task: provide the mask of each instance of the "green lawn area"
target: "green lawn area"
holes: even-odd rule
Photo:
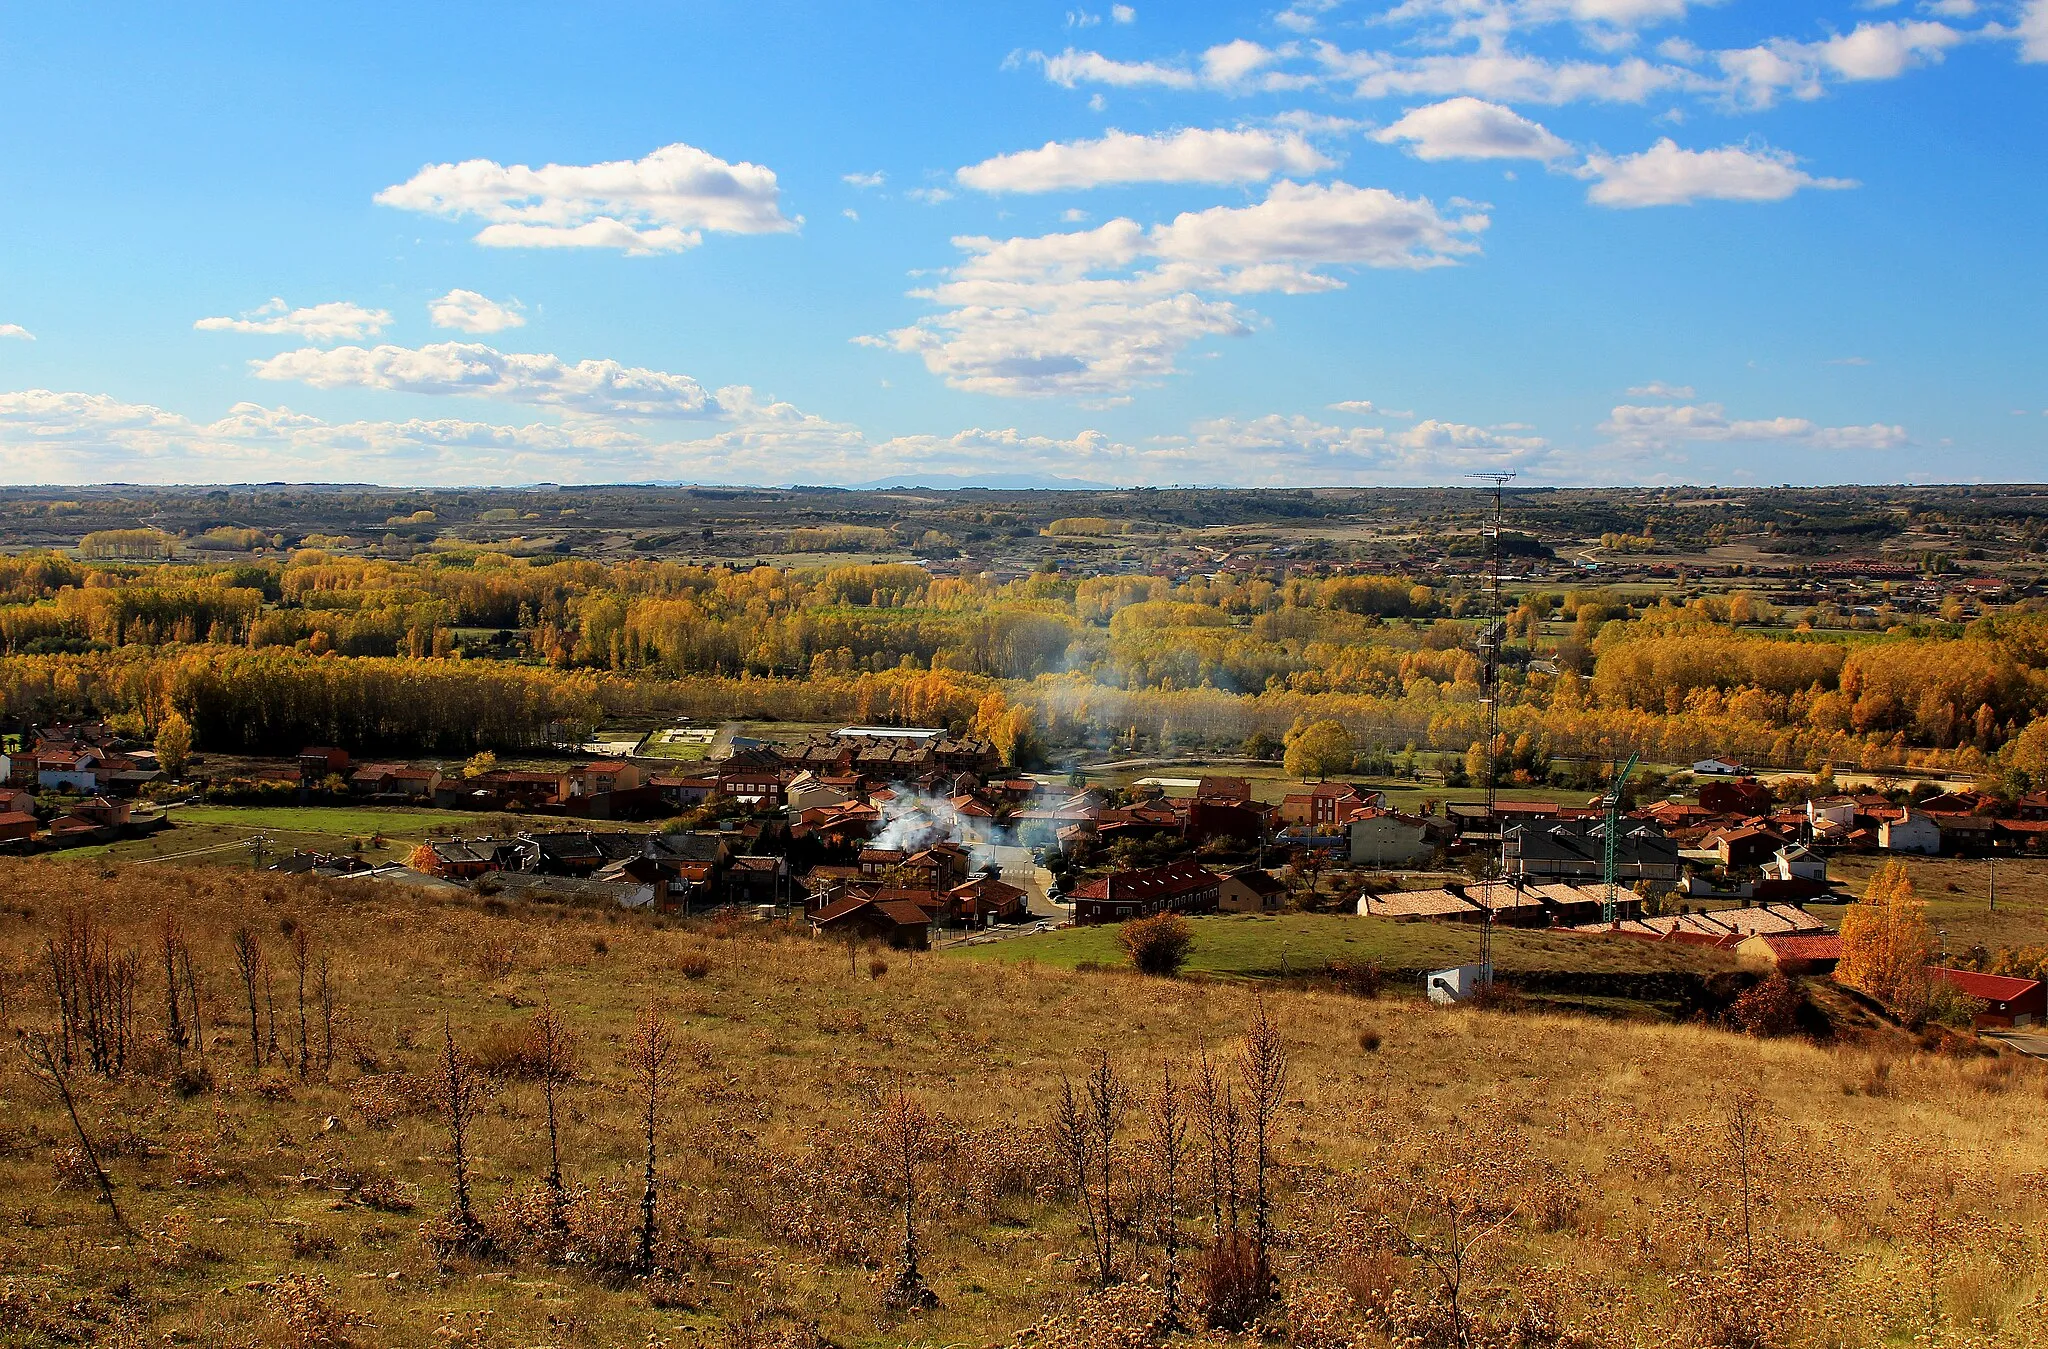
[[[1314,914],[1247,915],[1202,916],[1191,919],[1196,935],[1188,972],[1226,978],[1268,978],[1317,972],[1333,959],[1361,964],[1376,959],[1389,971],[1442,968],[1476,960],[1480,936],[1471,926]],[[1681,972],[1710,973],[1734,967],[1728,956],[1694,947],[1668,946],[1615,937],[1584,937],[1496,928],[1495,967],[1504,974],[1591,973],[1634,975]],[[1073,968],[1087,962],[1113,967],[1124,963],[1115,925],[1067,928],[957,950],[968,957]]]
[[[2001,946],[2048,946],[2048,858],[1963,859],[1957,858],[1903,858],[1918,897],[1925,902],[1928,921],[1947,950],[1959,952],[1979,943],[1994,951]],[[1860,897],[1876,869],[1890,858],[1874,855],[1843,855],[1830,860],[1830,874]],[[1991,907],[1991,887],[1996,880],[1996,909]]]
[[[174,807],[169,813],[173,826],[145,838],[65,851],[64,858],[103,858],[114,861],[137,862],[173,857],[195,864],[250,865],[251,855],[244,843],[259,833],[268,837],[268,856],[273,860],[297,850],[347,853],[360,840],[362,857],[376,862],[401,860],[419,843],[434,833],[482,834],[510,817],[466,812],[398,807],[262,806],[193,805]],[[560,828],[561,820],[533,821]],[[370,841],[382,835],[382,845]]]

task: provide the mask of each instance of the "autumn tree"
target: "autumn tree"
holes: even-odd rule
[[[153,746],[160,766],[167,776],[173,779],[181,778],[185,772],[193,745],[193,731],[188,719],[173,709],[159,723]]]
[[[1296,727],[1286,737],[1282,769],[1291,776],[1321,780],[1350,770],[1356,753],[1353,737],[1343,724],[1334,720],[1324,720]]]
[[[1932,953],[1932,935],[1920,900],[1903,862],[1889,861],[1876,872],[1860,902],[1845,910],[1840,926],[1842,953],[1836,973],[1837,981],[1864,992],[1908,1020],[1916,1019],[1926,1008],[1928,997],[1928,967]]]

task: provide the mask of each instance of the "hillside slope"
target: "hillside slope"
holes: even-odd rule
[[[0,948],[10,1029],[53,1026],[44,947],[83,911],[139,959],[125,1071],[105,1080],[81,1063],[67,1078],[131,1232],[110,1223],[57,1098],[11,1052],[0,1080],[1,1344],[97,1343],[595,1345],[692,1342],[692,1327],[732,1345],[994,1344],[1043,1321],[1042,1342],[1124,1344],[1157,1313],[1163,1269],[1160,1170],[1146,1158],[1144,1101],[1132,1099],[1112,1146],[1110,1259],[1123,1284],[1104,1298],[1089,1292],[1092,1243],[1049,1126],[1066,1078],[1079,1085],[1103,1055],[1135,1093],[1151,1093],[1168,1066],[1185,1085],[1204,1046],[1227,1077],[1262,1006],[1252,987],[847,950],[759,927],[671,927],[619,914],[219,872],[0,862]],[[1303,1345],[1456,1342],[1443,1255],[1466,1248],[1455,1313],[1482,1343],[1575,1344],[1772,1343],[2042,1344],[2042,1283],[2030,1233],[2042,1228],[2041,1074],[2009,1060],[1883,1057],[1691,1028],[1429,1008],[1420,1002],[1274,990],[1262,1002],[1289,1060],[1273,1129],[1277,1296],[1262,1325]],[[642,1191],[642,1105],[625,1052],[649,1005],[678,1036],[673,1088],[658,1109],[657,1274],[630,1269]],[[544,1003],[577,1035],[581,1067],[560,1089],[568,1236],[552,1243],[540,1188],[549,1157],[541,1089],[520,1041]],[[490,1248],[452,1242],[449,1134],[435,1089],[445,1028],[489,1075],[468,1135],[469,1184]],[[903,1240],[901,1186],[877,1108],[906,1092],[934,1117],[914,1166],[921,1261],[936,1307],[885,1310]],[[173,914],[198,970],[208,1087],[188,1046],[181,1076],[164,1043],[158,923]],[[1200,1120],[1181,1172],[1188,1295],[1199,1294],[1213,1216]],[[257,1070],[231,934],[243,927],[268,965],[257,978]],[[302,1081],[294,933],[307,936],[309,1072]],[[336,1008],[331,1068],[317,983],[323,955]]]

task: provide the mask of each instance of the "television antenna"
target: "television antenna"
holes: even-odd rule
[[[1502,590],[1502,528],[1504,489],[1517,475],[1512,471],[1475,471],[1466,475],[1492,483],[1493,511],[1490,524],[1482,525],[1482,537],[1490,540],[1487,621],[1476,642],[1481,664],[1480,692],[1486,720],[1486,812],[1495,834],[1495,844],[1486,865],[1481,887],[1483,915],[1479,964],[1481,987],[1489,990],[1493,983],[1493,940],[1495,886],[1503,882],[1505,866],[1505,835],[1497,815],[1500,746],[1499,657],[1506,635]]]

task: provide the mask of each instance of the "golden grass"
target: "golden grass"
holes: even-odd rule
[[[1143,1256],[1150,1281],[1101,1300],[1086,1297],[1082,1238],[1040,1137],[1059,1083],[1104,1051],[1141,1086],[1208,1045],[1226,1058],[1256,1008],[1251,988],[891,953],[879,980],[845,950],[758,928],[668,927],[615,912],[428,897],[400,887],[188,870],[0,862],[0,941],[11,1026],[48,1024],[35,964],[64,904],[88,905],[122,941],[146,948],[159,913],[177,913],[204,969],[213,1090],[180,1098],[158,1074],[72,1081],[136,1234],[117,1235],[88,1190],[55,1186],[70,1126],[10,1052],[0,1096],[0,1343],[607,1345],[693,1342],[692,1327],[726,1344],[988,1344],[1047,1319],[1042,1343],[1116,1343],[1156,1295],[1158,1253]],[[1266,1329],[1299,1345],[1427,1343],[1435,1282],[1389,1228],[1428,1236],[1431,1193],[1463,1176],[1510,1207],[1479,1249],[1487,1314],[1551,1320],[1574,1335],[1521,1344],[1696,1344],[1733,1275],[1725,1111],[1738,1091],[1761,1094],[1770,1142],[1754,1238],[1775,1272],[1740,1287],[1756,1304],[1803,1308],[1772,1323],[1797,1344],[2045,1344],[2037,1242],[2043,1218],[2042,1074],[2030,1063],[1747,1040],[1715,1030],[1433,1008],[1414,1001],[1273,990],[1265,1002],[1290,1048],[1293,1069],[1279,1128],[1282,1303]],[[447,1136],[418,1087],[432,1073],[445,1017],[465,1046],[502,1046],[548,1000],[582,1039],[583,1073],[564,1092],[564,1165],[572,1185],[638,1187],[637,1140],[622,1050],[648,1003],[663,1007],[686,1044],[681,1087],[662,1123],[663,1212],[683,1267],[651,1287],[531,1259],[436,1262],[419,1231],[448,1205]],[[346,1024],[331,1082],[299,1083],[286,1066],[251,1072],[227,934],[247,922],[277,965],[280,1034],[296,1036],[284,924],[303,923],[334,961]],[[951,1142],[932,1159],[925,1267],[941,1305],[909,1316],[882,1311],[900,1220],[871,1156],[864,1123],[883,1092],[913,1091],[944,1119]],[[538,1086],[506,1078],[477,1123],[474,1192],[488,1220],[545,1170]],[[139,1025],[152,1037],[160,979],[145,959]]]

